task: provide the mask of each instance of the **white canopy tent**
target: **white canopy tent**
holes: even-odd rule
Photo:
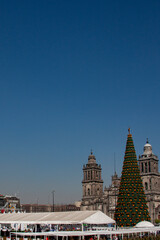
[[[150,228],[151,226],[151,228],[155,226],[150,222],[148,221],[142,221],[138,223],[134,226],[137,228]]]
[[[0,214],[0,224],[35,224],[33,225],[40,224],[57,224],[55,225],[62,224],[92,224],[94,225],[111,224],[115,223],[115,221],[100,211],[75,211],[71,212],[55,212],[49,213],[51,212],[45,213],[24,213]],[[140,228],[133,227],[135,228],[123,229],[114,229],[110,228],[110,230],[88,231],[83,231],[83,227],[81,231],[61,231],[43,232],[37,233],[39,232],[16,232],[12,233],[20,236],[27,237],[31,236],[35,237],[42,236],[57,236],[57,240],[59,236],[65,237],[72,236],[85,236],[90,235],[88,236],[97,235],[97,236],[104,235],[108,235],[112,236],[117,234],[122,236],[122,239],[124,234],[144,233],[146,232],[150,233],[151,232],[156,234],[159,230],[160,232],[160,227],[138,227]]]
[[[150,228],[134,228],[122,229],[114,230],[96,231],[72,231],[48,232],[34,233],[26,232],[28,233],[23,232],[19,232],[13,233],[11,234],[15,234],[18,236],[28,237],[32,236],[36,237],[41,236],[59,236],[63,237],[76,236],[91,236],[95,235],[99,236],[110,235],[110,236],[117,235],[121,235],[123,240],[123,235],[127,234],[136,234],[141,233],[139,234],[150,233],[154,233],[156,236],[156,233],[160,231],[160,227],[154,227]]]
[[[24,223],[31,224],[84,224],[82,223],[89,224],[94,224],[98,225],[103,224],[113,224],[116,222],[115,221],[100,211],[73,211],[71,212],[57,212],[37,213],[24,213],[0,214],[0,224],[20,224]]]

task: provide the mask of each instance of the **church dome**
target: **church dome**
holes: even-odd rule
[[[152,147],[149,143],[147,138],[147,141],[145,145],[144,146],[144,151],[143,155],[152,155],[153,154],[152,151]]]
[[[92,150],[91,149],[91,153],[88,158],[88,163],[96,163],[96,159],[94,155],[93,154]]]

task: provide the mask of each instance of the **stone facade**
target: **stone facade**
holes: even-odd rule
[[[152,222],[156,221],[154,220],[156,219],[160,219],[160,174],[158,170],[158,161],[159,161],[157,156],[153,154],[152,150],[152,146],[147,142],[144,146],[144,150],[143,154],[139,157],[138,163],[139,161],[139,166],[142,179],[145,193],[151,219]]]
[[[101,205],[103,194],[103,181],[101,178],[101,165],[99,165],[96,163],[96,159],[92,152],[91,153],[88,158],[88,162],[87,164],[83,166],[83,179],[82,183],[83,191],[83,196],[82,200],[81,209],[86,210],[93,210],[97,209],[102,210],[102,203]]]
[[[119,178],[116,172],[115,173],[112,177],[111,185],[107,188],[107,187],[104,188],[103,201],[103,208],[104,212],[112,218],[114,218],[114,214],[117,202],[119,190],[120,180],[120,176]]]
[[[101,177],[101,170],[102,172],[101,165],[96,164],[96,159],[92,152],[91,153],[88,158],[88,162],[87,164],[83,166],[83,179],[82,183],[83,189],[83,195],[81,205],[81,210],[100,210],[107,214],[108,215],[113,218],[119,190],[120,179],[116,173],[112,176],[112,181],[111,186],[107,188],[105,187],[103,192],[103,181]]]
[[[20,199],[15,196],[4,195],[0,195],[0,209],[1,213],[6,212],[6,213],[11,212],[16,212],[21,211],[21,208]]]
[[[53,205],[49,204],[23,204],[21,205],[22,207],[22,211],[27,212],[25,213],[47,212],[53,212]],[[54,210],[55,212],[72,211],[79,211],[80,209],[80,207],[78,207],[74,204],[58,205],[57,204],[54,206]]]
[[[81,206],[81,210],[100,210],[112,218],[114,218],[114,214],[119,190],[120,181],[120,177],[115,173],[112,177],[110,186],[103,189],[103,181],[101,178],[101,170],[102,172],[101,166],[96,163],[96,159],[92,152],[88,159],[88,163],[83,166],[83,179],[82,183],[83,189],[83,194]],[[160,174],[158,171],[158,161],[159,161],[157,156],[153,154],[152,150],[152,146],[148,142],[144,146],[144,153],[139,157],[138,161],[140,169],[140,173],[141,175],[146,197],[147,202],[150,216],[153,223],[155,222],[155,219],[160,219]]]

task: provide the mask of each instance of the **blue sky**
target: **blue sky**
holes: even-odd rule
[[[82,193],[81,183],[83,175],[82,170],[83,164],[87,163],[91,148],[92,148],[98,163],[102,165],[102,174],[104,185],[108,186],[114,170],[114,153],[116,160],[116,170],[120,176],[124,156],[128,126],[132,133],[137,155],[142,154],[144,145],[147,137],[152,145],[154,153],[160,157],[159,141],[160,131],[159,125],[160,119],[160,113],[159,109],[160,99],[160,2],[156,0],[150,1],[146,0],[138,1],[83,0],[79,1],[69,0],[14,0],[0,0],[0,76],[0,153],[1,163],[0,190],[1,194],[17,194],[21,199],[22,203],[52,203],[52,190],[55,190],[55,203],[70,203],[81,199]]]

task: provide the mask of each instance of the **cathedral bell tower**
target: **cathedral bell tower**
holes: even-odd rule
[[[158,158],[152,151],[152,147],[149,143],[147,138],[147,141],[145,145],[144,146],[144,151],[142,155],[140,156],[138,161],[139,163],[140,172],[143,184],[147,202],[149,208],[149,212],[151,219],[152,223],[155,223],[155,219],[156,219],[160,218],[160,211],[157,209],[160,209],[160,174],[158,170],[158,162],[159,162]]]
[[[138,159],[140,170],[141,176],[144,181],[144,188],[146,192],[150,190],[153,190],[156,186],[156,182],[153,181],[155,177],[159,176],[158,167],[158,161],[159,161],[157,156],[153,154],[152,150],[152,146],[149,143],[147,138],[147,141],[145,145],[144,146],[144,151],[142,155],[140,156],[139,157],[139,161]]]
[[[91,153],[88,158],[88,162],[87,164],[83,166],[83,179],[82,183],[83,191],[82,203],[81,208],[84,210],[96,210],[101,205],[100,203],[103,193],[103,181],[101,178],[101,165],[99,165],[96,163],[96,159],[91,150]],[[96,203],[99,202],[99,204]]]

